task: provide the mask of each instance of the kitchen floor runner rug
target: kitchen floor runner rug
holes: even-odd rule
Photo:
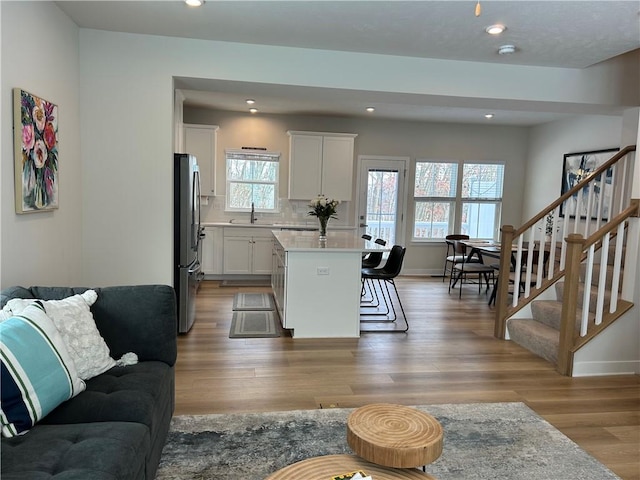
[[[229,338],[268,338],[280,336],[277,324],[277,318],[274,311],[246,310],[234,311],[229,334]]]
[[[234,295],[233,308],[234,311],[245,310],[265,310],[267,311],[274,310],[274,303],[272,294],[268,293],[238,293]]]
[[[224,480],[228,479],[261,480],[283,467],[307,458],[323,455],[352,453],[346,442],[346,421],[352,409],[337,408],[261,413],[178,416],[173,418],[167,442],[163,451],[156,480]],[[415,407],[434,416],[441,423],[444,433],[442,456],[426,467],[427,474],[441,480],[606,480],[620,478],[523,403],[429,404]]]

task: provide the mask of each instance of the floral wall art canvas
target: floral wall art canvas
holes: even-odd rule
[[[16,213],[25,213],[46,211],[58,208],[58,170],[59,166],[58,143],[58,108],[55,104],[15,87],[14,92],[14,125]]]

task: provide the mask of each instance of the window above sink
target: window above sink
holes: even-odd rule
[[[262,213],[278,213],[279,165],[280,153],[257,150],[225,150],[226,162],[226,198],[225,211],[232,212],[252,212],[252,207],[255,206],[255,212]]]

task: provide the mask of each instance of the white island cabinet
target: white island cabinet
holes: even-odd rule
[[[272,275],[272,286],[283,328],[292,329],[293,338],[324,338],[328,337],[357,338],[360,334],[360,320],[361,260],[362,252],[385,249],[375,244],[370,245],[354,233],[341,231],[329,231],[326,243],[320,243],[317,232],[274,231],[274,263]]]

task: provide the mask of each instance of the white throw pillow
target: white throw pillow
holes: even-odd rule
[[[97,300],[97,293],[93,290],[87,290],[86,292],[63,299],[42,301],[43,306],[59,331],[75,364],[79,377],[84,380],[92,378],[112,368],[117,363],[110,355],[109,349],[97,328],[92,314],[89,307]],[[28,305],[32,303],[34,299],[10,299],[3,309],[4,316],[9,315],[19,315]]]

